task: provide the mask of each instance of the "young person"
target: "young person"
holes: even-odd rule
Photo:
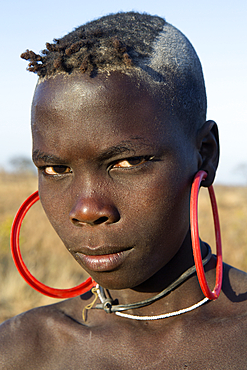
[[[202,272],[195,273],[191,236],[190,209],[191,190],[196,174],[203,172],[202,186],[210,187],[214,179],[219,157],[218,131],[215,122],[206,120],[206,96],[201,65],[193,48],[183,34],[159,17],[130,12],[107,16],[78,28],[53,44],[48,44],[40,56],[28,50],[21,57],[30,61],[28,70],[38,73],[39,77],[32,104],[33,159],[39,171],[39,196],[48,218],[68,250],[98,285],[87,293],[49,306],[37,308],[17,316],[1,325],[0,365],[4,369],[244,369],[247,365],[246,346],[246,274],[224,264],[222,288],[220,296],[220,257],[211,256],[209,246],[201,241],[200,246],[210,292],[218,280],[212,297],[207,299],[200,279]]]

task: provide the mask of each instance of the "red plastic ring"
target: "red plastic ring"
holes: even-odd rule
[[[33,204],[39,200],[38,190],[36,191],[25,200],[17,212],[13,222],[11,232],[10,239],[10,243],[12,255],[15,264],[20,274],[29,285],[36,290],[41,293],[50,297],[57,298],[71,298],[83,294],[88,291],[93,287],[96,286],[96,282],[90,277],[85,281],[81,284],[75,287],[68,289],[58,289],[52,288],[42,283],[35,278],[30,272],[27,268],[22,258],[20,250],[19,241],[19,235],[21,227],[22,222],[27,212]]]
[[[207,173],[204,171],[199,171],[196,175],[193,182],[191,192],[190,210],[191,230],[192,243],[194,259],[198,278],[202,291],[206,297],[212,300],[217,299],[220,293],[222,285],[223,271],[222,251],[221,242],[221,238],[219,220],[217,207],[215,195],[214,190],[212,184],[208,189],[210,197],[213,214],[214,222],[215,233],[216,243],[217,259],[216,270],[216,281],[215,286],[213,291],[210,290],[207,283],[203,266],[200,245],[198,225],[198,195],[201,182],[203,180],[207,177]]]

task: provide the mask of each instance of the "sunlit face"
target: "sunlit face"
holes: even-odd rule
[[[84,269],[101,285],[110,289],[117,289],[137,286],[152,276],[168,263],[180,248],[189,229],[189,199],[191,182],[196,170],[195,146],[193,138],[189,139],[175,118],[171,119],[165,112],[159,99],[150,94],[149,85],[138,84],[135,78],[116,72],[108,76],[102,75],[92,78],[82,74],[58,75],[39,84],[35,92],[32,109],[33,153],[34,161],[39,169],[39,192],[42,204],[51,223],[69,251]]]

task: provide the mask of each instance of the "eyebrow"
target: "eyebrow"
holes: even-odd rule
[[[39,150],[34,150],[32,156],[33,162],[43,161],[45,163],[53,162],[60,164],[64,163],[64,161],[60,158],[56,156],[51,154],[47,154]]]
[[[143,147],[150,147],[151,143],[146,138],[138,137],[131,137],[130,140],[126,140],[119,143],[118,145],[110,147],[104,150],[97,155],[97,161],[102,161],[102,162],[120,154],[124,154],[126,153],[135,155],[136,151],[137,150]],[[41,161],[45,163],[50,163],[65,164],[66,160],[52,154],[48,154],[37,149],[33,151],[32,157],[34,162]],[[134,144],[133,141],[138,142]]]
[[[137,150],[144,146],[146,147],[151,145],[150,144],[146,139],[139,137],[132,137],[131,140],[121,141],[118,145],[110,147],[100,153],[99,152],[98,159],[101,161],[103,161],[111,158],[120,154],[134,154],[135,156],[136,150]],[[137,140],[137,144],[132,142]]]

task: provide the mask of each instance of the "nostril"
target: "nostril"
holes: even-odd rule
[[[80,222],[78,219],[74,218],[72,218],[71,221],[76,225],[78,225]]]
[[[101,217],[94,221],[94,225],[95,223],[96,225],[99,224],[106,222],[108,219],[108,217]]]
[[[104,216],[99,218],[94,221],[81,221],[76,218],[72,218],[72,222],[76,225],[78,225],[86,223],[94,225],[98,225],[104,223],[108,220],[108,217]]]

